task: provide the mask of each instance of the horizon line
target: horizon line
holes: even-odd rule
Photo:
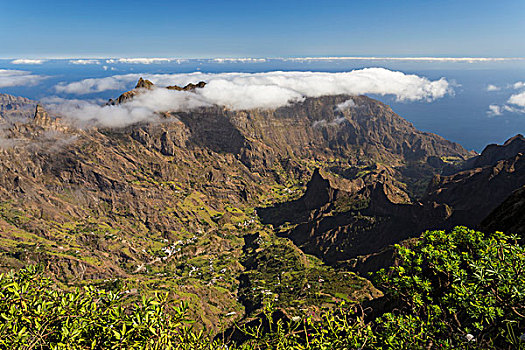
[[[229,61],[252,61],[273,60],[305,61],[324,60],[382,60],[405,61],[463,61],[465,62],[476,61],[484,62],[521,60],[525,60],[525,57],[482,57],[464,56],[458,57],[448,56],[444,57],[436,56],[288,56],[271,57],[257,56],[252,57],[247,56],[184,57],[166,56],[149,57],[129,56],[44,56],[36,57],[20,56],[18,57],[0,57],[0,60],[12,61],[13,65],[15,61],[38,61],[59,60],[121,60],[120,63],[133,63],[133,61],[150,61],[167,62],[179,60],[202,60]],[[119,62],[110,62],[114,64]]]

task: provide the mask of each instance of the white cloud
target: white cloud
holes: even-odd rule
[[[19,70],[10,70],[0,69],[0,87],[23,86],[32,86],[36,85],[46,78],[48,78],[44,76],[31,74],[31,72]]]
[[[347,109],[356,107],[357,106],[355,102],[351,99],[349,99],[345,101],[344,102],[337,105],[336,108],[341,111],[347,110]]]
[[[312,127],[320,127],[333,126],[337,126],[341,124],[346,121],[346,118],[341,116],[329,122],[328,121],[324,119],[316,121],[312,124]]]
[[[512,85],[512,86],[514,89],[518,89],[525,88],[525,82],[517,82]]]
[[[175,62],[180,64],[181,63],[188,61],[184,59],[164,58],[120,58],[118,59],[110,59],[106,60],[106,63],[111,64],[117,63],[136,64],[155,64]]]
[[[70,60],[69,63],[77,65],[91,65],[100,64],[100,61],[95,59],[78,59],[74,60]]]
[[[489,109],[487,112],[488,115],[491,116],[499,116],[503,114],[503,109],[501,106],[497,105],[489,105]]]
[[[508,99],[506,104],[502,105],[490,105],[487,114],[490,116],[497,116],[501,115],[505,112],[515,113],[520,114],[525,114],[525,91],[524,91],[511,95]]]
[[[198,72],[187,74],[127,74],[95,79],[87,79],[67,84],[62,83],[55,86],[56,91],[73,94],[83,94],[113,90],[126,90],[131,89],[140,76],[150,80],[159,86],[176,85],[182,86],[205,80],[206,86],[191,92],[182,92],[158,88],[136,96],[131,102],[116,106],[101,107],[92,103],[75,101],[71,102],[65,101],[55,102],[52,107],[57,111],[80,120],[95,120],[107,126],[120,126],[152,118],[156,112],[187,110],[201,106],[220,105],[234,110],[260,108],[275,108],[310,97],[341,94],[357,95],[364,94],[393,95],[398,101],[431,101],[453,92],[447,80],[443,78],[432,81],[426,78],[380,68],[369,68],[341,73],[301,72],[234,73],[209,74]],[[350,107],[348,100],[346,107]]]
[[[13,64],[32,65],[41,64],[45,62],[46,62],[46,60],[40,59],[16,59],[10,62]]]
[[[110,90],[125,90],[129,88],[129,83],[135,81],[139,78],[139,74],[128,74],[126,75],[112,76],[103,78],[89,79],[85,79],[80,81],[69,83],[59,83],[54,87],[57,92],[62,93],[75,94],[79,95],[100,92]],[[106,66],[101,67],[105,70],[110,68]]]
[[[508,100],[508,103],[521,107],[525,107],[525,91],[522,92],[517,94],[512,94]]]
[[[493,91],[497,91],[501,90],[501,88],[495,85],[489,84],[486,89],[486,91],[492,92]]]

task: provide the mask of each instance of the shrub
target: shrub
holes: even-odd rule
[[[525,331],[525,249],[517,243],[517,238],[498,232],[489,235],[462,227],[458,227],[450,232],[440,231],[427,231],[411,246],[397,246],[397,264],[378,274],[377,283],[384,291],[389,304],[396,308],[374,321],[376,335],[379,341],[394,348],[410,344],[412,348],[462,347],[499,348],[516,349],[525,345],[517,337]]]
[[[193,348],[214,346],[206,338],[203,332],[194,332],[187,317],[185,304],[168,309],[167,295],[156,295],[152,298],[142,297],[141,301],[127,305],[124,301],[126,293],[122,291],[116,292],[97,289],[93,287],[78,288],[71,292],[60,291],[50,280],[41,276],[41,269],[33,266],[19,271],[0,275],[0,347],[7,349],[123,349],[138,348],[142,349]]]

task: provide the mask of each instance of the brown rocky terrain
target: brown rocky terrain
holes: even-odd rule
[[[300,199],[270,208],[259,208],[258,212],[263,222],[271,224],[277,227],[281,236],[289,238],[298,246],[306,252],[320,257],[331,265],[362,255],[376,253],[386,246],[414,236],[427,229],[443,227],[451,213],[450,208],[444,204],[424,205],[420,202],[412,203],[405,200],[406,194],[394,184],[389,177],[383,178],[379,177],[366,179],[357,187],[354,181],[351,185],[337,184],[329,180],[327,176],[316,170],[307,186],[306,192]]]
[[[426,194],[419,201],[409,202],[402,188],[395,181],[396,175],[383,170],[378,176],[366,175],[346,182],[333,180],[330,175],[315,171],[304,195],[299,199],[272,207],[258,209],[263,222],[274,225],[281,236],[289,238],[305,252],[318,256],[330,264],[339,264],[354,258],[371,262],[377,259],[378,254],[388,261],[390,256],[383,254],[385,247],[417,235],[424,230],[439,229],[449,229],[458,225],[477,227],[486,216],[525,183],[525,143],[521,143],[522,136],[518,135],[501,146],[490,146],[479,156],[465,162],[469,164],[488,164],[446,176],[437,174],[430,183]],[[495,215],[499,217],[508,215],[506,227],[520,228],[519,190]],[[503,214],[509,206],[513,208],[514,214]],[[484,226],[495,228],[496,222],[490,225],[488,220]]]

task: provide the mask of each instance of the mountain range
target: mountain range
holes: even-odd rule
[[[266,297],[277,297],[284,313],[292,314],[295,309],[328,307],[342,299],[372,299],[381,294],[367,279],[367,272],[386,266],[391,259],[391,247],[430,229],[448,229],[461,225],[524,235],[525,138],[519,134],[502,145],[488,145],[480,155],[435,134],[419,131],[388,106],[369,97],[341,95],[310,98],[275,109],[232,110],[221,106],[201,107],[188,111],[171,111],[160,114],[157,119],[119,128],[79,125],[65,115],[54,115],[33,100],[0,94],[0,120],[2,124],[0,171],[0,271],[35,263],[45,265],[47,273],[66,287],[93,284],[109,288],[116,284],[125,284],[131,296],[140,291],[168,291],[171,297],[189,302],[196,316],[210,328],[222,329],[234,320],[248,319],[257,313]],[[111,105],[125,104],[144,91],[160,88],[142,78],[134,89],[107,103]],[[205,87],[203,82],[182,87],[172,86],[167,89],[190,91]]]

